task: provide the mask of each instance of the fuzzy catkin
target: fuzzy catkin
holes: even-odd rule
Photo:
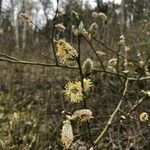
[[[73,141],[73,133],[71,123],[69,120],[65,120],[64,122],[63,120],[63,125],[61,135],[61,143],[63,144],[64,148],[65,149],[69,149],[69,148],[71,145]]]
[[[149,116],[147,112],[142,112],[139,117],[141,122],[144,122],[149,120]]]
[[[85,60],[83,64],[83,68],[82,66],[83,70],[81,71],[83,71],[83,75],[86,76],[90,75],[92,71],[93,67],[93,63],[91,59],[90,60],[89,58]]]
[[[65,31],[65,26],[62,24],[56,24],[55,27],[56,27],[58,31],[63,32]]]
[[[89,121],[92,117],[93,119],[92,112],[88,109],[83,109],[75,111],[71,117],[72,117],[72,120],[76,120],[77,119],[82,122],[84,122]]]

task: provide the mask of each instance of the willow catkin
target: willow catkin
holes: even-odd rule
[[[89,29],[90,32],[93,36],[95,34],[98,27],[97,23],[93,22],[95,23],[92,23]]]
[[[63,144],[64,148],[65,149],[69,149],[69,148],[71,145],[73,141],[73,133],[71,123],[69,120],[65,120],[64,122],[63,120],[63,125],[61,135],[61,143]]]
[[[84,26],[82,21],[81,21],[78,27],[78,33],[81,34],[82,34],[83,30],[84,30]]]
[[[100,11],[99,16],[103,21],[106,21],[107,20],[107,16],[103,13],[101,12]]]
[[[92,12],[92,17],[95,18],[99,17],[99,13],[97,12]]]
[[[83,68],[82,66],[83,70],[81,71],[83,71],[83,75],[86,76],[90,75],[92,71],[93,67],[93,63],[91,59],[90,60],[89,58],[85,60],[83,64]]]
[[[80,121],[80,122],[84,122],[89,121],[92,117],[93,119],[92,112],[88,109],[83,109],[75,111],[71,117],[72,117],[72,120],[76,120],[76,119]]]
[[[58,31],[63,32],[65,31],[65,26],[62,24],[56,24],[55,27]]]
[[[149,119],[149,114],[148,116],[147,112],[142,112],[139,117],[140,117],[140,121],[143,122],[150,120]]]

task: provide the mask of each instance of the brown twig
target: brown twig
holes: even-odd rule
[[[130,58],[128,58],[125,56],[120,54],[114,50],[109,47],[105,44],[94,37],[92,38],[99,43],[99,44],[103,46],[117,55],[118,55],[127,60],[133,64],[137,67],[144,71],[146,70],[142,68],[137,64],[136,63],[136,62]]]
[[[125,96],[127,90],[128,82],[128,78],[125,83],[124,89],[123,92],[122,97],[118,104],[116,108],[112,114],[105,127],[98,137],[96,139],[94,142],[95,145],[100,141],[110,126],[115,116],[119,110],[121,106],[124,99],[123,97]]]
[[[55,38],[55,25],[57,24],[57,20],[58,8],[59,0],[57,0],[57,5],[54,18],[53,17],[53,22],[52,35],[51,40],[53,51],[54,56],[56,64],[57,66],[58,64],[58,60],[56,55],[55,46],[54,40]]]
[[[20,64],[31,65],[35,65],[49,67],[50,66],[51,67],[55,67],[62,68],[71,69],[78,70],[78,68],[76,67],[65,66],[61,65],[52,64],[37,62],[33,62],[21,60],[13,60],[5,58],[0,58],[0,61],[5,61],[6,62]]]
[[[126,117],[130,117],[131,113],[136,110],[139,105],[140,107],[140,104],[146,100],[148,96],[142,98],[131,108],[130,112],[127,113]]]
[[[19,61],[21,59],[15,58],[17,57],[10,56],[4,53],[0,52],[1,57],[2,56],[10,59]]]
[[[78,55],[77,62],[79,69],[80,76],[81,80],[81,83],[83,95],[85,95],[84,90],[84,76],[82,72],[81,57],[81,38],[82,38],[79,34],[78,39]],[[94,144],[91,132],[90,127],[90,123],[87,121],[86,123],[89,136],[89,137],[91,141],[92,145]],[[84,97],[83,101],[84,103],[83,108],[86,109],[87,107],[86,99]]]
[[[90,46],[93,51],[98,59],[104,71],[106,71],[105,66],[104,66],[102,61],[99,55],[97,54],[95,49],[90,41],[83,36],[84,38]]]
[[[26,61],[19,59],[15,57],[10,56],[6,54],[4,54],[8,56],[8,58],[0,58],[0,61],[4,61],[6,62],[20,64],[31,65],[35,65],[49,67],[49,66],[52,67],[58,67],[62,68],[71,69],[78,70],[78,67],[69,66],[65,66],[58,64],[59,65],[53,64],[44,63],[38,62],[34,62]],[[93,69],[93,72],[106,73],[112,75],[118,76],[119,75],[119,76],[124,78],[125,79],[127,78],[123,75],[122,74],[117,74],[112,72],[106,71],[95,69]],[[148,77],[142,77],[138,79],[139,78],[128,78],[129,81],[134,81],[141,80],[139,81],[145,80],[149,80],[150,78],[150,76],[146,76]],[[11,59],[8,59],[9,58]]]

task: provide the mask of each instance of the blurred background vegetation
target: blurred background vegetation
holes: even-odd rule
[[[95,21],[98,25],[95,37],[116,51],[119,47],[118,42],[121,35],[125,36],[126,47],[128,47],[127,56],[143,69],[147,70],[147,73],[133,65],[129,67],[129,77],[134,78],[149,77],[150,65],[150,0],[122,0],[121,3],[110,2],[106,2],[102,0],[89,1],[77,0],[59,0],[58,10],[66,12],[62,15],[56,15],[54,20],[56,6],[58,1],[54,0],[8,0],[0,0],[0,52],[24,60],[34,62],[40,62],[53,64],[52,41],[51,42],[52,34],[57,41],[61,37],[65,37],[66,41],[70,43],[77,49],[77,38],[72,32],[72,25],[76,25],[76,20],[72,15],[72,11],[77,12],[83,23],[86,30],[88,31],[91,24]],[[9,150],[46,150],[50,149],[55,150],[61,150],[62,148],[60,141],[60,134],[64,117],[62,111],[72,112],[81,108],[81,104],[69,104],[65,100],[63,91],[66,83],[71,80],[77,80],[79,76],[76,70],[61,68],[37,66],[9,63],[0,60],[0,149]],[[120,115],[126,114],[142,96],[141,89],[146,91],[150,89],[150,79],[144,80],[130,80],[125,100],[113,123],[106,134],[102,141],[99,142],[97,149],[122,150],[145,150],[150,148],[150,144],[149,123],[144,123],[139,121],[139,116],[142,112],[146,112],[150,113],[150,104],[149,100],[144,101],[132,114],[134,119],[122,120],[116,123]],[[104,77],[104,73],[92,73],[91,78],[94,85],[91,92],[88,97],[87,104],[90,109],[93,113],[94,118],[90,124],[93,137],[94,139],[104,127],[113,111],[116,107],[121,97],[123,86],[118,76],[111,74]],[[72,149],[86,150],[89,146],[90,141],[84,129],[84,125],[74,126],[74,142]],[[86,41],[82,40],[81,48],[82,62],[88,57],[92,60],[95,68],[102,70],[102,67]],[[106,69],[110,59],[119,57],[98,43],[94,41],[92,43],[96,50],[103,54],[101,58]],[[21,12],[28,14],[32,19],[36,26],[27,22],[20,21],[18,17]],[[97,18],[92,18],[92,12],[104,12],[107,16],[107,20],[104,22]],[[54,30],[54,24],[62,22],[66,29],[62,36],[57,30]],[[5,56],[0,55],[0,59]],[[127,76],[122,71],[121,74]],[[45,38],[44,34],[49,37]]]

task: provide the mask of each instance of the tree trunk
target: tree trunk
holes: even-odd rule
[[[2,12],[2,0],[0,0],[0,15]]]
[[[19,31],[18,26],[18,20],[17,18],[15,29],[15,34],[16,44],[16,48],[18,54],[19,52],[19,34],[18,29]]]
[[[122,0],[121,5],[121,12],[120,21],[120,25],[121,35],[125,34],[124,33],[125,21],[125,0]]]

